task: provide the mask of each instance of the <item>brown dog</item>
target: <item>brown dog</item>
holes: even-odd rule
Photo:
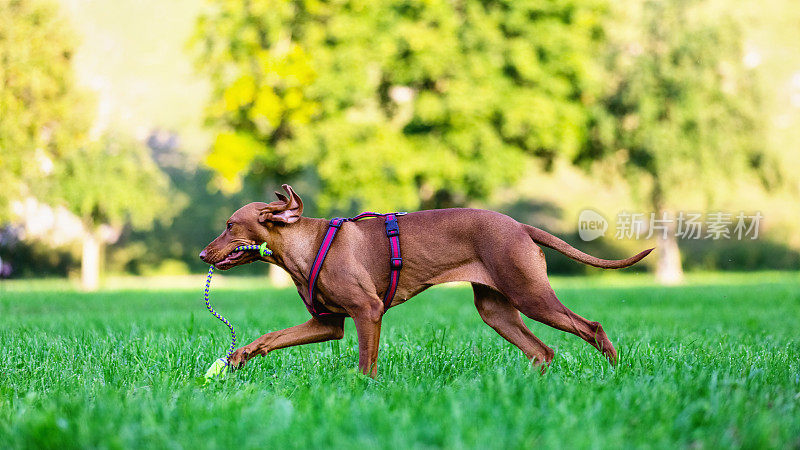
[[[482,319],[508,341],[517,346],[535,364],[546,366],[554,356],[554,352],[531,332],[522,321],[520,314],[560,330],[575,334],[602,352],[612,364],[616,364],[617,353],[599,322],[589,321],[571,311],[558,300],[547,279],[544,255],[538,244],[554,249],[577,261],[600,268],[624,268],[636,263],[650,253],[651,248],[625,260],[603,260],[581,252],[555,236],[496,212],[472,209],[446,209],[413,212],[398,218],[401,248],[404,260],[397,291],[390,306],[400,304],[433,285],[455,281],[472,282],[475,304]],[[389,285],[389,251],[383,221],[378,219],[344,223],[332,245],[318,278],[316,292],[317,300],[333,312],[346,313],[354,320],[359,344],[359,369],[373,378],[377,373],[378,344],[384,307],[382,298]],[[302,217],[303,203],[290,186],[282,185],[288,196],[275,192],[280,200],[270,203],[250,203],[237,210],[227,222],[226,230],[201,252],[200,259],[222,270],[259,260],[278,265],[290,274],[301,296],[307,302],[309,271],[328,226],[328,220]],[[343,338],[344,317],[313,317],[304,324],[268,333],[236,351],[230,358],[232,367],[239,367],[252,357],[285,347]],[[274,254],[261,258],[254,252],[232,252],[236,246],[258,244],[265,241]]]

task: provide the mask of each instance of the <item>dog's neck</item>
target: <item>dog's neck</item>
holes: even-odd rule
[[[309,273],[318,249],[328,228],[328,221],[323,219],[301,217],[297,222],[281,227],[277,237],[274,241],[274,248],[270,246],[274,253],[272,258],[275,264],[287,271],[296,283],[300,281],[307,283]]]

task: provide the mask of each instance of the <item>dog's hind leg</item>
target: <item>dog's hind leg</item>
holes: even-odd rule
[[[517,310],[532,319],[560,330],[574,334],[599,350],[614,366],[617,362],[617,353],[599,322],[590,321],[573,312],[559,301],[548,280],[543,252],[536,247],[537,253],[528,248],[510,248],[503,262],[495,266],[494,280],[499,290]]]
[[[545,344],[532,333],[523,322],[519,311],[510,304],[508,300],[500,293],[486,286],[473,283],[475,304],[482,319],[505,339],[516,346],[536,365],[541,365],[542,373],[554,357],[554,351]]]
[[[548,288],[534,293],[529,293],[523,296],[514,296],[512,302],[521,312],[530,318],[560,330],[574,334],[593,346],[605,356],[613,366],[617,364],[617,352],[607,336],[599,322],[590,321],[571,311],[559,301],[552,289]]]

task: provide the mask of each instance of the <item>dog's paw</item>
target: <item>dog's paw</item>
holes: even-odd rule
[[[240,368],[250,359],[256,355],[256,352],[250,346],[246,346],[238,349],[233,352],[228,358],[229,367],[234,370]]]

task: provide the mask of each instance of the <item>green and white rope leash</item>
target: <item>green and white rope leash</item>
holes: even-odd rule
[[[207,381],[216,377],[223,377],[227,371],[229,364],[228,360],[235,350],[236,342],[236,336],[234,327],[226,318],[214,310],[211,305],[209,296],[211,280],[213,275],[214,267],[212,264],[209,268],[205,286],[204,295],[206,307],[211,314],[225,324],[230,330],[232,341],[226,357],[217,359],[204,374]],[[244,245],[236,247],[231,251],[258,251],[260,256],[264,257],[272,255],[272,251],[267,248],[266,242],[259,245]]]

